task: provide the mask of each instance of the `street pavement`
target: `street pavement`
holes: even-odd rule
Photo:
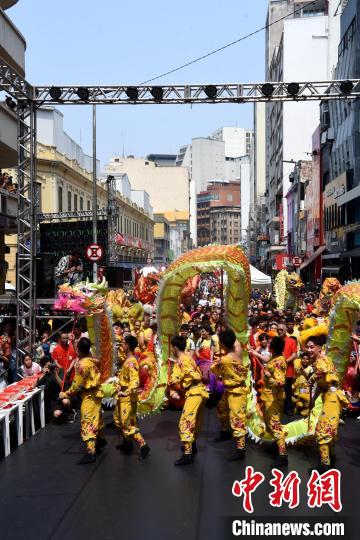
[[[83,450],[80,442],[79,423],[61,426],[48,426],[5,459],[0,462],[0,497],[2,513],[1,540],[37,539],[96,540],[124,539],[129,540],[155,539],[160,540],[214,540],[231,538],[231,524],[233,519],[287,518],[291,521],[306,517],[338,517],[327,506],[314,510],[307,508],[306,485],[308,478],[308,467],[317,463],[317,455],[309,448],[289,448],[289,470],[297,470],[302,482],[300,488],[301,499],[299,507],[291,511],[286,508],[274,509],[269,503],[272,458],[261,446],[248,442],[245,462],[228,462],[227,457],[233,448],[233,442],[213,443],[218,427],[215,411],[206,409],[203,430],[198,444],[199,450],[194,466],[175,468],[173,462],[180,454],[177,430],[178,412],[170,410],[141,421],[141,431],[152,448],[149,460],[138,462],[137,455],[123,456],[116,447],[120,440],[116,430],[106,427],[108,444],[95,464],[80,466],[76,464]],[[338,467],[342,473],[342,494],[343,510],[341,517],[349,517],[354,523],[359,514],[360,486],[360,421],[346,418],[346,424],[340,427],[340,440],[338,444]],[[231,490],[235,480],[243,480],[246,465],[252,465],[256,471],[262,471],[266,478],[253,495],[254,513],[247,516],[242,507],[242,499],[233,496]],[[358,527],[353,535],[345,538],[358,538]],[[106,413],[106,422],[111,421],[111,413]]]

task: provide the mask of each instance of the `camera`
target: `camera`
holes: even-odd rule
[[[56,370],[56,364],[54,363],[50,363],[49,368],[49,370],[53,372],[54,371]]]

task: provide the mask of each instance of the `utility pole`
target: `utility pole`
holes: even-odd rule
[[[93,105],[92,109],[93,111],[92,117],[93,131],[93,203],[92,207],[93,227],[93,244],[97,244],[97,178],[96,171],[97,167],[96,152],[96,105]],[[97,264],[95,261],[93,264],[93,282],[97,282]]]

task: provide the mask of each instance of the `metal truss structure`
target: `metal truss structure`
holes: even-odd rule
[[[37,196],[36,191],[36,123],[35,104],[31,101],[26,103],[20,102],[17,109],[18,117],[18,227],[17,254],[17,310],[16,343],[17,356],[32,352],[35,334],[36,308],[36,250],[37,246],[36,227]]]
[[[39,213],[35,216],[38,222],[45,221],[55,221],[59,220],[61,221],[71,219],[81,219],[83,218],[92,219],[93,213],[89,209],[84,211],[65,212],[43,213]],[[103,208],[98,210],[97,213],[98,218],[103,218],[107,217],[108,213],[107,209]]]
[[[106,180],[107,184],[108,192],[108,204],[107,208],[108,230],[107,255],[107,261],[109,266],[111,266],[116,262],[117,258],[117,250],[118,246],[116,243],[116,235],[119,216],[119,208],[116,201],[116,180],[114,176],[109,175]]]
[[[279,82],[265,83],[202,85],[177,85],[126,87],[128,86],[102,86],[76,87],[72,86],[56,87],[61,95],[58,100],[54,100],[50,93],[53,87],[36,87],[34,101],[38,103],[44,103],[51,104],[58,103],[62,105],[83,103],[94,104],[141,105],[161,103],[162,104],[196,104],[229,103],[243,103],[281,101],[305,101],[341,99],[353,99],[360,96],[360,80],[352,80],[353,90],[349,93],[343,93],[340,88],[343,81],[317,82],[300,82],[295,84],[299,85],[299,89],[295,94],[289,93],[289,83]],[[82,99],[86,93],[86,99]],[[265,95],[264,91],[270,94]],[[292,87],[293,92],[296,87]]]
[[[239,84],[164,85],[158,86],[48,86],[32,86],[0,57],[0,91],[5,91],[10,97],[10,106],[17,109],[18,121],[18,183],[19,187],[18,210],[18,262],[17,293],[17,357],[31,350],[35,342],[36,292],[35,268],[37,223],[40,221],[57,219],[92,218],[92,212],[65,212],[54,214],[36,214],[36,109],[43,105],[108,105],[201,104],[272,102],[295,102],[341,100],[351,100],[360,98],[360,79],[348,81],[278,82]],[[117,207],[109,194],[109,204],[111,208],[109,216],[109,251],[110,259],[115,240],[114,236]],[[110,193],[115,187],[109,182]]]

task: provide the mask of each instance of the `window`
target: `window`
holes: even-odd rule
[[[91,208],[91,202],[89,199],[87,202],[87,210],[89,211]]]
[[[68,195],[67,200],[68,198],[67,205],[67,211],[71,212],[72,208],[72,194],[69,190],[68,192]]]
[[[77,212],[78,208],[78,196],[76,193],[74,196],[74,211]]]
[[[36,182],[35,187],[35,204],[38,211],[41,211],[41,194],[42,184],[38,182]]]
[[[80,211],[83,211],[83,197],[80,197]]]
[[[61,212],[63,211],[63,188],[60,186],[58,186],[58,211]]]
[[[233,200],[233,195],[231,194],[227,194],[227,200],[228,202],[232,202]]]

